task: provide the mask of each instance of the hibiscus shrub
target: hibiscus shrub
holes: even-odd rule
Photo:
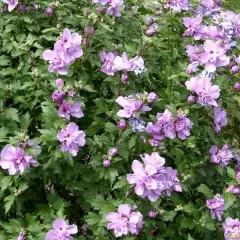
[[[53,2],[46,0],[33,2],[26,0],[3,0],[0,4],[0,114],[0,139],[1,145],[0,170],[0,240],[61,240],[79,239],[107,240],[119,238],[127,240],[142,239],[207,240],[240,239],[240,216],[239,209],[240,179],[240,76],[240,6],[239,1],[203,0],[196,1],[184,0],[163,0],[155,1],[133,0],[74,0]]]

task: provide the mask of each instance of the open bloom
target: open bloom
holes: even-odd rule
[[[119,96],[115,101],[117,103],[121,106],[123,107],[123,109],[118,111],[117,115],[120,117],[129,118],[132,116],[135,116],[135,113],[139,112],[143,112],[150,111],[151,109],[151,108],[145,105],[142,104],[144,103],[140,100],[134,98],[128,97]]]
[[[66,128],[61,130],[57,135],[58,140],[61,142],[61,151],[64,152],[69,151],[72,156],[76,156],[78,152],[79,148],[79,147],[83,147],[85,144],[85,137],[86,135],[84,131],[79,130],[79,128],[75,123],[71,122],[66,126]]]
[[[81,48],[82,36],[77,33],[73,33],[73,35],[70,30],[66,28],[63,32],[61,38],[55,43],[54,48],[59,54],[64,62],[67,64],[72,64],[75,60],[75,59],[80,57],[83,55],[83,51]]]
[[[158,113],[156,117],[157,117],[157,122],[155,123],[149,122],[147,125],[146,130],[151,136],[154,140],[154,145],[157,146],[158,146],[163,139],[167,137],[167,138],[174,139],[176,136],[174,125],[174,121],[172,113],[168,110],[167,109],[163,112],[165,113]]]
[[[124,235],[131,234],[138,235],[144,223],[142,214],[138,211],[135,211],[136,208],[126,204],[123,204],[119,205],[118,210],[117,212],[112,212],[108,213],[106,217],[106,221],[110,222],[107,226],[108,231],[109,230],[114,230],[114,234],[116,237],[120,237]]]
[[[72,116],[78,118],[82,118],[84,115],[82,111],[82,103],[78,102],[66,102],[64,99],[60,106],[58,113],[60,117],[63,117],[67,119],[68,120],[70,120],[70,116]]]
[[[17,6],[18,2],[18,0],[2,0],[4,4],[5,2],[8,6],[8,11],[10,12]]]
[[[219,132],[223,126],[227,125],[227,114],[225,110],[219,107],[215,107],[214,110],[214,120],[215,128],[214,126],[215,132]]]
[[[227,166],[232,158],[233,158],[233,154],[229,146],[230,145],[225,144],[222,148],[223,149],[218,149],[218,147],[216,146],[212,146],[210,149],[210,153],[212,154],[211,159],[212,162],[218,164],[219,164],[223,167]]]
[[[68,64],[65,63],[58,52],[55,50],[45,50],[43,53],[43,59],[49,61],[49,72],[56,72],[62,75],[66,75],[68,73],[68,69],[67,68]]]
[[[39,164],[33,157],[34,156],[28,155],[26,154],[23,148],[13,146],[9,144],[2,149],[1,154],[0,167],[1,165],[2,169],[8,169],[8,171],[10,175],[14,175],[20,172],[23,173],[25,169],[30,168],[28,167],[32,166],[36,167],[40,165]]]
[[[169,195],[170,195],[172,191],[177,191],[182,192],[181,186],[178,179],[176,175],[176,171],[171,168],[164,168],[165,159],[159,156],[158,152],[154,152],[150,155],[146,154],[141,157],[144,163],[144,165],[137,160],[133,160],[132,167],[133,173],[127,175],[127,179],[129,183],[135,185],[135,193],[142,198],[147,197],[151,201],[156,201],[164,191]]]
[[[181,111],[183,110],[179,109],[178,112],[177,120],[174,122],[174,126],[177,136],[182,140],[186,139],[189,135],[190,137],[190,129],[192,128],[193,124],[190,119],[186,117],[186,115]]]
[[[100,54],[100,58],[103,63],[102,68],[101,66],[101,71],[106,74],[110,76],[114,76],[115,75],[116,69],[114,64],[114,60],[117,55],[115,52],[111,52],[107,53],[105,52],[101,52]]]
[[[183,23],[187,29],[184,33],[184,35],[188,36],[192,36],[198,29],[202,21],[202,16],[198,16],[194,18],[188,18],[190,17],[183,18]]]
[[[70,240],[74,239],[70,236],[73,234],[75,234],[79,231],[78,230],[76,225],[69,225],[62,219],[58,219],[54,221],[53,226],[54,229],[50,230],[47,234],[45,238],[47,240]]]
[[[198,95],[198,103],[204,106],[210,105],[217,106],[217,104],[216,100],[220,95],[220,90],[219,86],[215,85],[212,85],[211,78],[207,76],[201,75],[197,75],[199,76],[193,77],[188,81],[185,83],[187,87],[188,90],[193,91]]]
[[[168,3],[164,5],[165,8],[169,8],[177,12],[181,12],[183,10],[188,10],[189,6],[189,0],[169,0],[166,2]]]
[[[211,215],[214,220],[217,216],[217,218],[220,222],[222,219],[223,212],[224,208],[224,201],[223,197],[219,194],[218,194],[212,199],[208,199],[207,202],[207,206],[210,210]]]
[[[229,64],[230,60],[230,58],[226,56],[226,54],[227,50],[219,43],[215,41],[210,40],[206,40],[203,47],[204,51],[201,55],[200,60],[201,64],[205,65],[205,70],[209,72],[210,73],[212,73],[216,71],[217,67],[227,66]]]
[[[231,217],[227,217],[229,218],[226,218],[225,223],[223,225],[224,230],[224,234],[225,240],[232,240],[233,238],[233,236],[240,236],[240,220],[238,219],[232,219]],[[239,237],[238,237],[234,239],[239,239]]]

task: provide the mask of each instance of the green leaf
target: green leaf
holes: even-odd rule
[[[20,125],[22,130],[27,130],[32,120],[30,117],[29,113],[28,112],[20,118]]]
[[[1,55],[0,58],[0,65],[1,67],[6,66],[8,66],[10,64],[11,60],[11,58],[7,56],[3,55]]]
[[[105,125],[105,130],[108,132],[114,132],[118,131],[118,129],[116,125],[110,122],[107,122]]]
[[[11,195],[7,197],[3,200],[6,202],[5,205],[5,213],[7,213],[11,208],[15,200],[15,195]]]
[[[19,122],[18,111],[17,109],[13,108],[8,108],[4,110],[4,115],[8,118],[13,120]]]
[[[205,184],[201,184],[196,190],[201,193],[202,193],[208,198],[212,198],[213,196],[212,190],[207,186]]]
[[[163,220],[166,221],[173,221],[173,220],[175,217],[177,213],[176,211],[168,211],[170,212],[165,212],[163,216]]]
[[[123,188],[124,187],[129,185],[127,181],[126,177],[122,177],[122,179],[115,184],[112,190],[119,189]]]
[[[180,227],[183,229],[193,229],[194,228],[194,224],[193,219],[185,218],[186,219],[182,219],[180,223]]]
[[[237,197],[233,194],[229,192],[224,192],[223,195],[225,206],[225,210],[226,210],[235,202],[236,198]]]
[[[236,180],[236,174],[235,170],[229,167],[227,167],[227,171],[228,175],[231,179]]]

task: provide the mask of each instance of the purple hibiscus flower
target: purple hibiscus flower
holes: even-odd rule
[[[230,60],[230,58],[226,56],[226,54],[227,50],[219,43],[215,41],[210,40],[206,40],[203,47],[204,51],[201,55],[200,58],[200,63],[204,65],[205,65],[205,70],[209,72],[210,73],[212,73],[216,71],[217,67],[227,66],[229,64]]]
[[[108,213],[106,217],[106,221],[110,222],[107,226],[108,231],[109,230],[114,230],[114,234],[116,237],[120,237],[124,235],[131,234],[138,235],[144,223],[142,214],[138,211],[135,211],[136,208],[126,204],[123,204],[119,205],[118,210],[117,212],[112,212]]]
[[[60,55],[62,60],[67,64],[72,64],[75,60],[75,59],[80,57],[83,55],[83,51],[81,48],[82,36],[77,33],[73,33],[73,35],[70,30],[66,28],[63,32],[61,38],[55,43],[54,48],[59,54]]]
[[[211,215],[214,220],[217,216],[217,219],[220,221],[222,221],[222,217],[224,208],[224,201],[223,197],[219,194],[218,194],[212,199],[208,199],[207,202],[207,206],[210,210]]]
[[[69,225],[62,219],[58,219],[54,221],[53,226],[54,229],[50,230],[46,235],[45,239],[48,240],[71,240],[73,239],[71,235],[74,234],[75,234],[79,231],[78,230],[76,225]]]
[[[169,0],[166,2],[168,3],[164,5],[165,8],[169,8],[177,12],[181,12],[183,10],[188,10],[189,8],[189,0]]]
[[[71,122],[66,126],[66,128],[61,130],[57,135],[58,140],[61,142],[61,151],[64,152],[69,151],[72,156],[76,156],[78,152],[79,148],[79,147],[83,147],[85,144],[85,137],[86,135],[84,131],[79,130],[79,128],[75,123]]]
[[[158,113],[156,117],[157,117],[157,122],[155,123],[150,122],[147,124],[146,131],[150,134],[154,141],[150,141],[150,144],[154,146],[158,146],[162,140],[167,137],[167,138],[174,139],[176,136],[174,125],[174,121],[172,113],[168,110],[167,109],[163,112],[165,113]]]
[[[186,116],[182,111],[180,108],[178,111],[177,119],[174,123],[174,127],[176,132],[176,135],[182,140],[186,139],[189,135],[190,137],[190,129],[192,128],[193,124],[190,119],[186,117]]]
[[[115,101],[117,103],[122,107],[123,107],[123,109],[118,111],[117,115],[120,117],[126,118],[130,118],[132,116],[134,117],[136,112],[144,112],[149,111],[152,109],[145,105],[144,106],[142,101],[134,98],[128,97],[119,96]]]
[[[212,154],[211,159],[212,162],[218,164],[219,164],[223,167],[227,166],[232,158],[234,157],[229,145],[225,144],[222,148],[223,149],[218,149],[217,145],[216,147],[215,145],[210,148],[210,153]]]
[[[61,90],[57,90],[53,92],[52,95],[52,100],[59,105],[61,105],[63,101],[65,94],[65,92]]]
[[[135,184],[135,193],[141,197],[147,197],[151,201],[156,201],[159,197],[161,194],[161,190],[165,187],[158,181],[157,177],[158,177],[157,173],[160,167],[161,168],[165,163],[165,159],[159,156],[158,153],[152,153],[152,155],[147,155],[147,153],[143,159],[145,165],[144,165],[137,160],[134,160],[132,164],[132,169],[134,173],[133,174],[129,174],[127,175],[127,179],[130,184]]]
[[[225,223],[223,225],[224,230],[224,234],[225,240],[232,240],[234,236],[240,236],[240,220],[238,219],[232,219],[231,217],[227,217],[229,218],[226,218]],[[238,240],[240,238],[238,237],[234,239]]]
[[[122,56],[120,57],[121,56],[116,56],[113,61],[114,69],[114,71],[128,71],[130,67],[130,64],[128,59],[127,56],[126,52],[123,52]]]
[[[66,75],[68,72],[67,66],[69,65],[64,62],[59,53],[55,50],[45,50],[43,53],[43,59],[47,61],[49,61],[49,72],[56,72],[62,75]]]
[[[187,89],[195,92],[198,96],[198,103],[204,106],[210,105],[217,106],[217,104],[216,100],[220,95],[220,90],[219,86],[215,85],[212,85],[211,78],[207,76],[201,75],[197,75],[199,76],[193,77],[188,81],[185,83],[187,87]]]
[[[158,152],[154,152],[150,155],[146,154],[141,157],[144,163],[144,164],[140,163],[138,160],[134,160],[132,166],[133,174],[128,174],[127,177],[128,182],[135,185],[135,193],[142,198],[147,197],[151,201],[155,201],[161,196],[162,192],[166,192],[167,195],[171,195],[171,191],[176,191],[181,192],[182,190],[181,186],[177,177],[177,171],[169,167],[165,168],[164,166],[165,162],[165,159],[159,156]]]
[[[7,4],[8,6],[8,11],[10,12],[17,6],[18,2],[18,0],[2,0],[2,2]]]
[[[82,118],[84,115],[82,111],[82,103],[78,102],[67,102],[64,100],[63,100],[58,111],[59,116],[68,119],[66,120],[70,120],[70,117]]]
[[[8,171],[10,175],[14,175],[20,172],[21,173],[23,173],[25,169],[30,168],[28,167],[32,166],[36,167],[40,165],[39,164],[33,157],[34,156],[28,155],[26,154],[23,148],[13,146],[9,144],[2,149],[1,154],[0,167],[1,165],[2,169],[8,169]]]
[[[101,66],[101,71],[106,74],[110,76],[114,76],[115,74],[115,67],[113,62],[115,58],[118,55],[114,52],[105,53],[107,52],[101,52],[100,54],[100,58],[103,63],[102,68]]]
[[[202,16],[198,16],[194,18],[188,18],[190,17],[183,18],[183,22],[185,26],[186,28],[187,26],[187,30],[184,33],[185,36],[191,36],[197,31],[198,31],[200,25],[202,21]]]
[[[215,132],[217,132],[218,133],[224,125],[225,126],[226,126],[228,121],[227,120],[227,115],[226,111],[219,107],[215,107],[214,110],[214,120],[215,128],[214,126]]]
[[[110,5],[108,9],[107,10],[107,14],[117,16],[115,17],[120,17],[121,15],[120,11],[121,9],[124,5],[124,1],[122,0],[111,0],[110,2],[109,0],[109,5]]]
[[[226,190],[226,192],[230,192],[236,195],[239,195],[240,193],[240,187],[232,185],[230,185]]]

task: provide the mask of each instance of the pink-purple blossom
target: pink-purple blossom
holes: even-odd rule
[[[56,72],[62,75],[66,75],[68,73],[68,69],[66,68],[70,65],[68,64],[66,64],[62,58],[61,59],[60,53],[55,50],[45,50],[43,53],[43,59],[47,61],[49,61],[49,69],[48,67],[49,72]]]
[[[75,123],[71,122],[66,126],[66,128],[61,130],[57,135],[58,140],[61,142],[61,150],[62,152],[66,152],[69,151],[72,156],[76,156],[79,150],[79,148],[84,146],[85,144],[85,139],[86,135],[84,131],[80,130],[79,129],[79,128]]]
[[[150,211],[148,214],[149,218],[154,218],[152,219],[156,218],[157,214],[155,211]]]
[[[235,195],[240,195],[240,187],[238,186],[230,185],[226,190],[226,192],[230,192],[234,194]]]
[[[17,238],[17,240],[25,240],[26,238],[25,237],[25,233],[21,232],[20,232]]]
[[[210,73],[212,73],[216,71],[217,67],[221,67],[226,66],[230,63],[230,58],[226,56],[226,54],[227,50],[219,43],[215,41],[211,40],[206,40],[203,46],[203,48],[204,52],[201,54],[200,59],[200,63],[203,65],[205,65],[205,70],[209,72]]]
[[[180,12],[183,10],[188,10],[189,8],[189,0],[167,0],[165,5],[164,6],[165,8],[169,8],[173,10],[173,11]]]
[[[53,225],[53,229],[49,231],[46,235],[45,240],[69,240],[73,239],[71,235],[76,234],[78,231],[78,229],[76,225],[69,225],[62,219],[58,219],[54,221]]]
[[[121,15],[120,11],[121,9],[124,5],[124,0],[93,0],[93,3],[100,3],[102,5],[107,7],[107,14],[109,15],[113,15],[117,17],[120,17]]]
[[[224,209],[224,201],[223,197],[219,194],[215,194],[217,195],[212,199],[208,199],[207,202],[207,206],[210,210],[211,217],[214,219],[217,218],[220,222],[222,219],[222,217]]]
[[[63,101],[60,106],[58,112],[59,116],[68,119],[66,120],[70,120],[70,117],[82,118],[84,115],[82,111],[82,103],[78,102],[68,102],[64,100]]]
[[[174,127],[176,132],[177,137],[182,140],[186,140],[185,139],[190,136],[190,131],[193,125],[193,124],[190,119],[186,117],[186,115],[181,111],[183,110],[179,109],[178,112],[177,118],[174,123]]]
[[[220,95],[220,90],[219,86],[215,85],[212,85],[211,78],[207,76],[201,75],[197,75],[199,76],[193,77],[188,81],[185,83],[187,87],[188,90],[193,91],[198,95],[198,103],[204,106],[210,105],[217,106],[216,98],[217,99],[218,99]]]
[[[31,155],[26,154],[24,150],[24,148],[19,147],[15,147],[9,144],[2,149],[1,154],[0,165],[2,169],[7,169],[10,175],[14,175],[20,173],[18,172],[23,173],[25,169],[27,169],[31,166],[37,167],[40,165],[39,164],[35,158]]]
[[[117,115],[120,117],[126,118],[130,118],[132,116],[136,116],[134,115],[138,112],[144,112],[149,111],[152,109],[144,104],[140,99],[138,99],[130,97],[126,97],[120,96],[114,101],[117,103],[122,107],[123,107],[123,109],[118,111]]]
[[[64,83],[63,79],[59,78],[57,79],[56,80],[56,86],[61,89],[62,88],[64,87]]]
[[[63,101],[65,94],[65,92],[61,90],[55,90],[52,94],[52,100],[59,105],[61,105]]]
[[[81,45],[82,40],[82,36],[77,33],[73,33],[73,35],[70,30],[66,28],[63,32],[60,39],[55,43],[54,48],[59,54],[63,60],[66,64],[72,64],[75,60],[83,55],[83,51],[80,45]]]
[[[150,92],[149,94],[148,92],[147,100],[149,103],[153,103],[157,101],[158,97],[158,95],[154,92]]]
[[[124,119],[120,119],[118,123],[118,128],[122,130],[123,130],[127,128],[127,124],[125,120]]]
[[[43,53],[43,59],[49,61],[49,72],[56,72],[60,74],[65,75],[68,73],[68,66],[72,64],[75,60],[83,55],[83,51],[80,45],[81,45],[82,37],[78,33],[74,33],[72,34],[70,30],[66,28],[63,32],[60,39],[55,43],[54,48],[53,50],[45,50]]]
[[[116,156],[118,152],[118,148],[116,147],[112,147],[114,148],[110,148],[108,152],[108,154],[111,158],[112,157]]]
[[[223,126],[226,126],[228,121],[227,120],[227,114],[225,110],[219,107],[215,107],[214,110],[214,123],[215,127],[214,125],[215,132],[219,132]]]
[[[118,211],[116,212],[112,212],[108,213],[106,217],[106,221],[110,222],[107,226],[108,231],[109,230],[114,230],[114,233],[115,237],[120,237],[124,235],[132,234],[134,235],[138,235],[144,223],[142,214],[138,211],[136,211],[136,208],[126,204],[122,204],[118,206]]]
[[[237,219],[232,219],[231,217],[227,217],[224,224],[223,223],[224,234],[225,240],[233,240],[233,237],[236,236],[240,236],[240,220],[236,218]],[[240,238],[238,237],[234,239],[238,240]]]
[[[8,6],[8,11],[10,12],[17,6],[18,2],[18,0],[2,0],[2,2],[7,4]]]
[[[173,115],[170,111],[166,109],[163,113],[158,113],[156,117],[157,121],[154,123],[150,122],[147,124],[146,131],[151,135],[152,139],[149,141],[152,146],[159,146],[160,144],[165,138],[174,139],[176,136],[182,140],[186,139],[190,135],[190,131],[193,125],[193,124],[189,118],[187,118],[185,114],[184,114],[180,108],[178,111],[177,119],[175,121]]]
[[[198,16],[194,18],[187,17],[183,18],[183,22],[185,26],[186,28],[187,26],[187,30],[184,33],[185,36],[191,36],[196,32],[197,32],[199,28],[202,21],[202,16]]]
[[[233,157],[233,154],[231,150],[229,145],[225,144],[222,148],[223,149],[217,149],[219,148],[215,145],[210,148],[210,153],[212,154],[211,159],[212,162],[216,164],[218,164],[223,167],[226,167],[229,163]]]
[[[135,193],[139,196],[143,198],[147,197],[151,201],[156,201],[161,195],[164,191],[168,196],[174,191],[181,192],[182,190],[181,186],[177,177],[177,171],[169,167],[165,168],[164,166],[165,162],[165,159],[159,156],[158,152],[154,152],[150,155],[146,154],[141,157],[144,163],[143,164],[137,160],[133,160],[132,167],[133,173],[127,175],[127,179],[129,183],[134,185]]]

